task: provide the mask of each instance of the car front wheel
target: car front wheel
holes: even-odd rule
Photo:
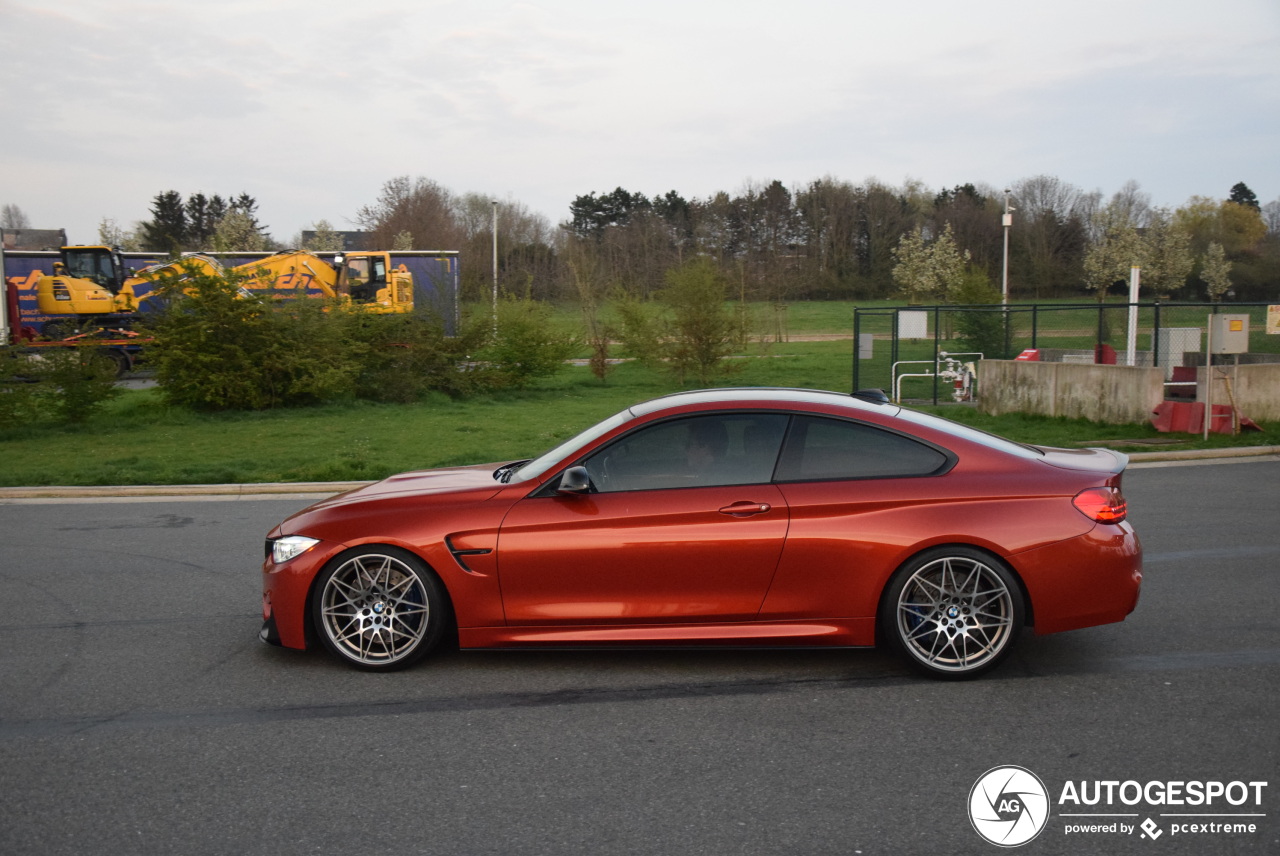
[[[892,644],[916,669],[934,677],[946,679],[973,678],[995,667],[1011,651],[1025,619],[1021,591],[1012,572],[1000,560],[977,550],[958,546],[927,551],[914,559],[895,574],[886,592],[882,629]]]
[[[314,623],[326,648],[353,666],[370,671],[388,671],[406,667],[419,660],[434,647],[442,635],[446,618],[445,596],[437,579],[415,556],[393,548],[363,548],[335,557],[317,579],[317,595],[312,603]]]

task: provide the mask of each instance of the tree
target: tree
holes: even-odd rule
[[[625,226],[637,212],[647,210],[652,206],[650,202],[643,194],[628,192],[620,186],[609,193],[598,196],[594,193],[577,196],[570,205],[571,220],[569,226],[578,237],[601,239],[608,228],[614,226]]]
[[[683,383],[690,374],[694,375],[700,384],[706,385],[726,370],[723,361],[744,338],[744,333],[726,306],[726,283],[712,260],[706,257],[698,257],[666,273],[666,287],[659,292],[658,299],[670,312],[670,335],[666,344],[666,356],[672,369]]]
[[[911,303],[951,300],[964,282],[966,266],[970,259],[968,251],[960,252],[955,242],[951,227],[947,224],[942,234],[931,243],[926,241],[923,228],[903,235],[893,253],[896,260],[892,275],[900,293]]]
[[[1226,260],[1224,249],[1220,243],[1210,243],[1203,260],[1200,277],[1206,286],[1206,290],[1211,301],[1217,303],[1221,298],[1231,287],[1230,271],[1232,266],[1231,262]]]
[[[439,184],[423,177],[412,179],[407,176],[400,176],[385,182],[376,203],[360,208],[355,218],[361,229],[371,233],[371,239],[376,246],[392,247],[397,235],[408,232],[421,247],[453,248],[461,242],[462,235],[455,218],[453,194]]]
[[[1280,236],[1280,197],[1264,205],[1260,210],[1264,223],[1268,236]]]
[[[1153,209],[1148,226],[1141,236],[1141,278],[1143,286],[1155,292],[1160,298],[1165,299],[1175,291],[1184,286],[1194,266],[1194,259],[1190,249],[1190,235],[1176,223],[1171,213],[1165,209]]]
[[[227,205],[221,196],[206,197],[203,193],[197,193],[188,197],[185,204],[186,224],[186,250],[202,250],[210,247],[220,221],[227,212]]]
[[[1093,239],[1085,253],[1083,269],[1085,289],[1094,291],[1099,302],[1105,301],[1107,290],[1116,283],[1127,280],[1132,266],[1141,264],[1144,254],[1144,248],[1138,230],[1133,201],[1118,194],[1109,204],[1096,212],[1089,223]]]
[[[27,229],[31,228],[29,219],[23,210],[17,204],[7,203],[0,210],[0,227],[7,229]]]
[[[212,241],[214,249],[218,252],[251,251],[262,251],[268,249],[268,242],[266,236],[262,234],[252,214],[234,206],[218,223]]]
[[[1203,254],[1211,242],[1221,243],[1228,258],[1254,249],[1268,231],[1260,210],[1249,206],[1230,201],[1221,201],[1196,195],[1175,213],[1175,219],[1190,234],[1193,253]]]
[[[332,253],[341,252],[344,248],[342,237],[327,220],[322,219],[313,224],[313,237],[309,240],[302,243],[302,249],[315,253]]]
[[[128,230],[118,225],[114,219],[104,218],[99,222],[98,231],[98,237],[101,244],[112,247],[118,247],[128,252],[143,251],[142,240],[139,234],[142,224],[136,224],[134,229]]]
[[[1255,194],[1244,182],[1238,182],[1231,189],[1228,201],[1241,205],[1259,209],[1259,203]]]
[[[187,223],[186,208],[180,193],[172,190],[156,194],[151,205],[152,220],[142,223],[141,232],[141,241],[145,250],[167,253],[172,256],[179,256],[184,246],[187,235]]]
[[[1010,280],[1037,297],[1076,291],[1082,278],[1082,265],[1087,239],[1087,224],[1094,197],[1055,177],[1039,175],[1012,183],[1011,194],[1017,209],[1010,235]]]

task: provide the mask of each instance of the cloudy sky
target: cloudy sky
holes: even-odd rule
[[[899,185],[910,179],[936,189],[972,181],[997,187],[1041,173],[1108,194],[1135,179],[1157,205],[1178,206],[1195,194],[1223,198],[1237,181],[1245,181],[1264,203],[1280,197],[1280,3],[1275,0],[1080,0],[1053,4],[1014,0],[875,0],[641,0],[627,4],[602,0],[414,0],[222,0],[218,3],[114,0],[0,0],[2,132],[0,202],[20,205],[35,228],[66,228],[71,242],[96,242],[98,221],[110,217],[125,227],[147,217],[150,200],[161,191],[254,195],[271,234],[286,241],[321,218],[346,229],[390,177],[423,175],[456,192],[477,192],[517,201],[559,223],[574,196],[621,187],[651,195],[674,189],[690,199],[775,179],[795,187],[824,176]]]

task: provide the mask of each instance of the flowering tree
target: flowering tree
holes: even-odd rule
[[[1141,255],[1137,262],[1142,268],[1142,284],[1162,298],[1167,298],[1170,294],[1184,285],[1194,266],[1194,260],[1190,249],[1191,235],[1176,223],[1172,215],[1165,209],[1154,209],[1149,223],[1141,238]]]
[[[1222,245],[1211,241],[1203,259],[1200,277],[1206,286],[1206,290],[1211,301],[1218,302],[1231,286],[1230,273],[1232,263],[1225,258],[1225,252]]]
[[[967,250],[962,253],[956,245],[949,222],[939,237],[931,243],[926,243],[922,229],[904,234],[893,252],[896,263],[892,270],[892,276],[902,295],[911,303],[916,304],[931,300],[948,300],[963,286],[966,266],[971,256]]]
[[[1108,289],[1117,281],[1127,280],[1131,266],[1141,264],[1144,254],[1143,244],[1131,212],[1126,206],[1112,203],[1095,212],[1091,222],[1094,238],[1084,257],[1084,285],[1088,290],[1095,291],[1099,302],[1104,301]]]

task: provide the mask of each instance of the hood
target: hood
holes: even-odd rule
[[[315,504],[310,508],[318,508],[360,501],[384,499],[412,495],[429,495],[490,490],[495,493],[504,486],[492,476],[500,464],[484,464],[464,467],[423,470],[398,474],[368,485],[335,496]]]

